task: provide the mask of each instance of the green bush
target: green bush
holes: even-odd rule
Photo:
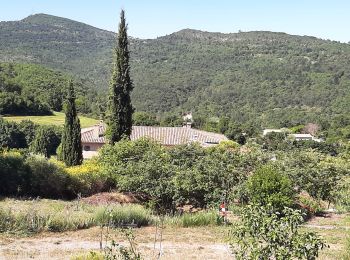
[[[277,210],[281,210],[285,207],[290,207],[293,203],[295,194],[292,183],[288,177],[277,170],[277,168],[271,165],[265,165],[257,170],[253,175],[249,177],[247,184],[248,196],[251,203],[257,204],[263,206],[269,205],[273,206]]]
[[[264,207],[253,205],[249,205],[242,208],[241,217],[242,224],[233,226],[230,236],[231,247],[236,259],[242,260],[249,259],[316,259],[320,250],[326,246],[324,241],[314,232],[306,232],[300,231],[300,226],[303,222],[303,217],[300,211],[288,208],[284,208],[281,212],[276,212],[274,208],[270,207]]]
[[[27,193],[30,185],[30,169],[26,163],[24,156],[17,152],[4,152],[0,154],[0,195],[4,196],[23,195]]]
[[[31,174],[30,183],[30,189],[29,194],[32,196],[38,196],[46,198],[74,198],[75,194],[70,190],[70,186],[71,180],[68,174],[66,173],[64,168],[53,160],[48,160],[45,158],[37,156],[33,156],[28,158],[26,162],[30,169]]]

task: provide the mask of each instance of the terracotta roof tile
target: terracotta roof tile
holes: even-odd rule
[[[156,141],[164,145],[170,145],[168,146],[185,144],[193,142],[198,142],[204,146],[209,146],[215,144],[217,144],[221,141],[228,140],[224,135],[200,130],[192,128],[182,127],[169,127],[147,126],[133,126],[131,136],[131,140],[136,140],[143,137],[147,137]],[[105,143],[106,141],[104,134],[107,127],[103,124],[102,124],[91,127],[82,129],[82,143]],[[96,132],[98,127],[99,132],[98,137]]]

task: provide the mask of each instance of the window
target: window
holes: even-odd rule
[[[84,146],[84,151],[90,151],[90,146]]]

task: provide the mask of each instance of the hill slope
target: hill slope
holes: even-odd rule
[[[187,29],[166,36],[151,40],[130,39],[132,71],[135,88],[132,101],[138,110],[157,112],[193,110],[197,115],[210,116],[227,116],[237,121],[243,122],[254,121],[263,126],[280,126],[310,122],[318,122],[326,126],[330,124],[330,119],[337,115],[342,125],[350,123],[345,119],[350,111],[350,45],[304,36],[294,36],[283,33],[263,32],[247,32],[227,34],[205,32]],[[114,36],[112,32],[101,30],[88,25],[62,18],[41,14],[37,14],[17,22],[0,22],[0,61],[30,62],[42,64],[88,78],[91,84],[100,89],[106,89],[108,80]]]

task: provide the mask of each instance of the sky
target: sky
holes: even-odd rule
[[[216,32],[230,33],[231,32],[260,30],[280,32],[285,32],[290,34],[315,36],[321,38],[344,42],[350,42],[350,0],[0,0],[0,21],[20,20],[32,14],[43,13],[64,17],[89,24],[96,27],[112,31],[117,31],[120,9],[124,7],[129,28],[129,35],[138,38],[154,38],[166,35],[187,28]]]

